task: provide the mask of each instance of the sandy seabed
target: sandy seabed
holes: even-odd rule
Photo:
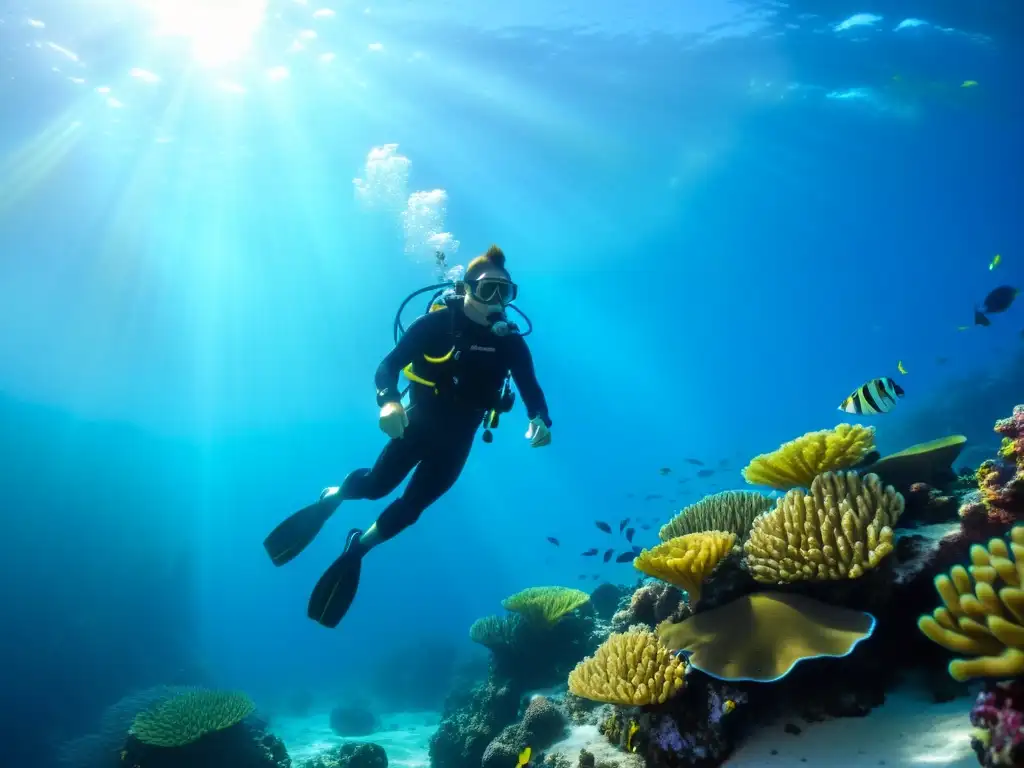
[[[785,717],[752,733],[725,764],[726,768],[804,768],[808,766],[835,766],[839,768],[876,768],[880,766],[914,768],[971,768],[978,765],[970,745],[969,711],[973,700],[965,697],[937,705],[915,690],[900,690],[887,695],[885,704],[862,718],[844,718],[809,724],[797,717]],[[346,741],[377,743],[386,750],[390,765],[399,768],[429,768],[428,741],[437,728],[440,715],[434,712],[393,713],[382,718],[381,731],[361,737],[341,738],[331,730],[327,713],[302,718],[286,717],[275,720],[271,729],[285,744],[296,765]],[[573,726],[568,737],[547,751],[575,758],[584,747],[603,758],[616,760],[624,768],[644,768],[640,758],[617,751],[600,736],[596,726]],[[786,733],[786,724],[797,725],[800,734]]]
[[[412,712],[408,713],[394,713],[381,717],[381,729],[374,733],[359,737],[342,737],[335,734],[330,725],[328,712],[304,717],[276,717],[270,730],[284,742],[294,765],[299,766],[303,762],[345,742],[371,742],[380,745],[387,752],[389,768],[428,768],[430,763],[428,752],[429,740],[438,727],[440,714],[435,712]]]

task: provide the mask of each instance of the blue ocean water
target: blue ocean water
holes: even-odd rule
[[[895,376],[908,394],[893,413],[872,417],[882,451],[960,431],[970,438],[963,459],[985,458],[997,443],[990,424],[1024,399],[1024,315],[1019,304],[975,327],[972,310],[994,286],[1024,282],[1022,49],[1024,13],[1017,2],[655,2],[632,8],[618,3],[304,2],[88,2],[6,2],[0,9],[0,447],[4,534],[0,693],[11,765],[52,765],[51,745],[89,730],[104,706],[145,685],[208,681],[275,702],[308,690],[318,696],[368,696],[390,669],[408,665],[436,705],[448,680],[438,664],[472,654],[466,628],[514,591],[536,584],[633,583],[631,564],[581,565],[578,551],[603,544],[593,520],[668,516],[708,492],[745,485],[739,471],[750,458],[806,431],[839,424],[838,402],[868,378]],[[530,450],[522,407],[504,417],[491,445],[477,444],[459,483],[413,527],[368,556],[357,604],[336,631],[305,618],[308,590],[339,551],[349,525],[367,526],[386,502],[347,502],[308,552],[285,569],[272,568],[260,543],[271,527],[356,467],[370,466],[386,439],[378,431],[372,372],[391,346],[394,312],[407,293],[435,281],[434,246],[462,265],[495,242],[503,248],[535,331],[528,340],[553,419],[551,447]],[[716,473],[701,479],[684,459],[699,458]]]

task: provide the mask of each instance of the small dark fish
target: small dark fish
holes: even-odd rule
[[[642,547],[636,545],[632,548],[632,552],[638,555],[641,551],[642,553]]]
[[[704,466],[704,462],[698,459],[694,458],[688,458],[684,460],[691,465],[700,466]]]
[[[595,548],[591,548],[582,553],[582,556],[587,557],[597,555],[599,550]]]
[[[935,361],[937,365],[943,365],[948,362],[948,358],[944,357],[937,357]],[[1024,335],[1024,331],[1022,331],[1022,335]]]
[[[992,325],[990,321],[983,313],[976,309],[974,315],[974,321],[975,325],[988,326]]]
[[[702,469],[697,472],[697,476],[701,478],[707,478],[712,476],[716,471],[712,469]]]
[[[632,543],[632,540],[635,533],[635,528],[628,528],[625,532],[625,537],[628,542]]]
[[[547,541],[556,546],[560,546],[560,543],[558,539],[554,537],[549,536],[548,538],[547,536]]]
[[[871,379],[849,395],[840,405],[838,409],[847,413],[856,414],[871,414],[888,413],[897,405],[897,398],[904,396],[904,390],[890,377]]]
[[[672,472],[671,468],[667,467],[663,467],[659,469],[659,474],[663,476],[670,474]]]
[[[581,580],[586,579],[588,575],[584,574],[580,574],[578,578]]]
[[[983,311],[989,313],[999,313],[1007,310],[1013,303],[1019,293],[1018,289],[1011,286],[1003,285],[992,290],[985,298],[983,304]]]
[[[628,525],[630,518],[626,518],[619,522],[619,532],[621,533],[625,528]]]
[[[635,553],[631,550],[622,553],[617,556],[615,562],[618,563],[623,563],[632,561],[635,557]]]
[[[614,553],[614,549],[609,549],[604,553],[603,560],[606,564],[609,561]]]
[[[611,528],[609,524],[605,522],[601,521],[595,521],[595,524],[598,529],[606,533],[611,533]]]
[[[663,498],[661,494],[649,494],[644,497],[644,501],[650,501],[659,499]]]
[[[649,524],[644,524],[640,526],[642,530],[649,530],[651,529],[651,525]]]
[[[592,579],[593,580],[598,580],[600,577],[600,575],[598,574],[593,574]]]
[[[728,467],[729,463],[729,459],[721,459],[718,464],[719,468],[723,469]]]

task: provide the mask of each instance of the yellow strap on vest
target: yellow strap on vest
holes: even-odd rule
[[[437,384],[417,375],[413,370],[413,364],[411,363],[402,370],[408,380],[434,389],[435,394],[438,394]],[[455,351],[454,345],[450,351],[441,357],[432,357],[425,355],[423,357],[426,362],[432,364],[442,364],[448,362],[452,357]]]

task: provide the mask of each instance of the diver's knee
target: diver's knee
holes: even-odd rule
[[[380,483],[375,482],[372,471],[364,468],[355,470],[349,473],[344,480],[341,487],[342,498],[348,500],[378,500],[387,495],[388,491],[380,487]]]

